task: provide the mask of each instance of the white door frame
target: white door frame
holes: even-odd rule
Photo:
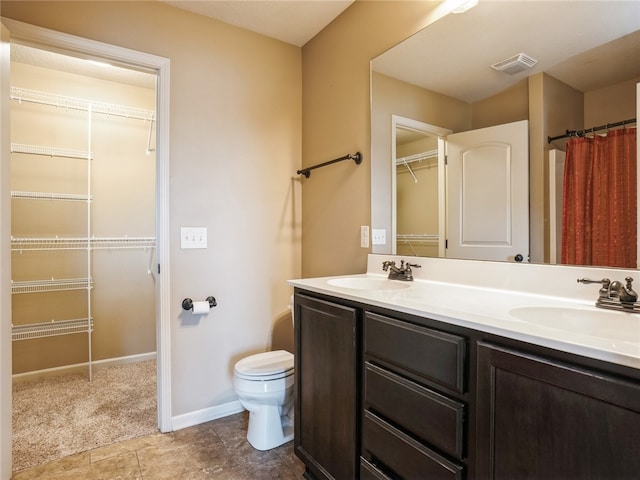
[[[12,382],[11,378],[12,368],[11,337],[11,260],[10,226],[6,219],[10,218],[10,170],[9,155],[10,149],[9,106],[10,100],[9,61],[10,43],[9,32],[4,24],[0,24],[1,37],[0,46],[0,157],[0,304],[0,478],[7,479],[11,477],[12,467],[11,457],[12,453]]]
[[[170,313],[169,216],[169,99],[170,59],[63,33],[27,24],[2,17],[2,23],[8,28],[11,38],[35,46],[48,47],[76,54],[80,57],[96,58],[124,66],[137,67],[157,72],[156,147],[156,258],[157,266],[154,274],[156,281],[156,336],[158,399],[158,427],[162,433],[171,431],[171,388]],[[1,389],[11,389],[11,375],[0,375]],[[0,338],[0,350],[11,349],[11,338],[6,338]],[[10,292],[10,285],[5,285],[3,280],[1,288]],[[0,202],[7,202],[8,196],[3,194]],[[11,449],[10,441],[8,445],[2,444],[2,449]],[[1,221],[10,223],[10,218],[3,217]],[[3,156],[2,162],[9,162],[8,156]],[[2,318],[2,322],[10,322],[11,318]],[[3,129],[9,126],[2,124]]]
[[[438,215],[439,257],[443,258],[445,254],[444,244],[445,238],[445,153],[444,143],[446,136],[453,132],[448,129],[423,122],[410,118],[392,114],[391,117],[391,254],[397,255],[397,190],[396,167],[397,156],[396,147],[396,131],[398,127],[419,132],[427,136],[434,136],[438,138]]]

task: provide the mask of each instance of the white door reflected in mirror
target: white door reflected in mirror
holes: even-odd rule
[[[523,121],[454,134],[445,129],[394,115],[392,146],[393,167],[392,184],[393,216],[392,225],[395,229],[392,250],[394,254],[432,257],[511,261],[529,261],[528,171],[528,121]],[[445,150],[447,155],[447,164],[445,168]]]
[[[449,135],[446,140],[447,150],[447,234],[448,244],[446,256],[452,258],[519,262],[528,261],[529,255],[528,120]]]

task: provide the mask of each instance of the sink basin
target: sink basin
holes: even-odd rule
[[[405,282],[389,280],[384,278],[352,277],[345,277],[343,278],[337,278],[328,280],[328,284],[333,286],[357,290],[395,290],[407,288],[411,285]]]
[[[510,315],[521,321],[540,326],[560,330],[567,330],[591,336],[595,336],[615,340],[634,340],[629,338],[629,332],[637,329],[630,329],[632,322],[638,322],[637,314],[633,314],[602,309],[583,307],[527,306],[515,308],[509,311]]]

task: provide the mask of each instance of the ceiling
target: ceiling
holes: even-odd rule
[[[214,18],[226,23],[246,29],[301,47],[344,11],[355,0],[216,0],[212,1],[200,0],[193,1],[185,0],[162,0],[163,2],[178,8],[202,15]]]
[[[16,43],[11,43],[11,61],[74,74],[146,88],[155,88],[155,74],[148,73],[114,66],[99,62],[93,61],[27,46]]]
[[[480,0],[477,6],[461,14],[449,14],[378,57],[372,62],[375,71],[436,92],[469,102],[477,101],[497,93],[534,73],[545,72],[582,92],[640,77],[640,2],[607,0],[587,1],[518,1]],[[539,61],[532,69],[513,75],[495,71],[489,66],[522,52]]]

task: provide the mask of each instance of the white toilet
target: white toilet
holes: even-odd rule
[[[234,389],[243,407],[250,412],[247,439],[252,446],[259,450],[268,450],[281,445],[293,439],[294,434],[293,423],[294,355],[284,350],[279,350],[252,355],[237,362],[234,369]]]

